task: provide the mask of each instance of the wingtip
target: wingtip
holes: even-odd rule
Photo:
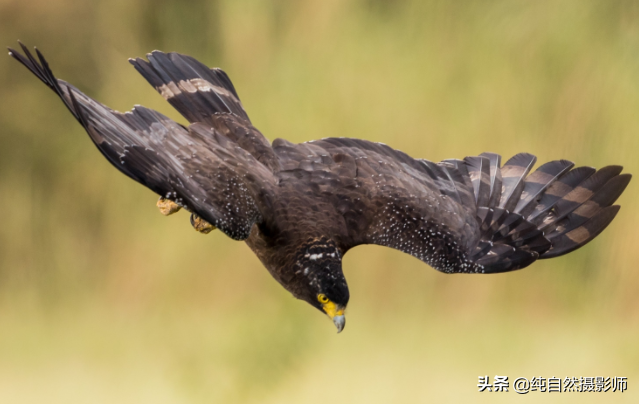
[[[42,66],[47,65],[46,59],[45,59],[43,54],[41,53],[37,47],[34,47],[36,54],[40,60],[40,62],[44,65]]]
[[[149,53],[147,53],[147,57],[156,55],[157,54],[166,54],[163,51],[155,49],[156,50],[154,50]]]
[[[18,43],[25,53],[28,53],[29,51],[27,46],[25,45],[20,41],[18,41]]]
[[[616,173],[615,175],[619,175],[623,170],[623,166],[619,165],[610,165],[608,166],[603,167],[599,170],[607,170],[612,171]]]
[[[624,185],[623,186],[624,191],[627,185],[628,185],[632,178],[632,174],[628,173],[623,173],[625,174],[621,174],[617,177],[619,177],[622,179],[619,181],[623,181]]]

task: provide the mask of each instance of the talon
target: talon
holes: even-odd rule
[[[163,197],[160,197],[156,204],[160,211],[163,215],[168,216],[180,210],[182,208],[174,202],[170,200]]]
[[[201,233],[206,234],[207,234],[216,229],[216,227],[209,223],[204,220],[194,213],[192,213],[190,217],[190,221],[195,230]]]

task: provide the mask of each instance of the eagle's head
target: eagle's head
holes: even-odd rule
[[[334,242],[324,237],[310,240],[297,250],[295,265],[295,275],[293,282],[296,287],[292,292],[298,298],[306,301],[329,316],[337,327],[338,333],[342,331],[345,325],[345,318],[344,314],[349,298],[349,290],[342,269],[342,255]]]

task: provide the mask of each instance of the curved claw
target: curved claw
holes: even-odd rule
[[[206,234],[207,234],[216,229],[216,227],[209,223],[204,220],[194,213],[192,213],[190,217],[190,221],[195,230],[201,233]]]
[[[159,209],[162,214],[166,216],[168,216],[180,210],[182,208],[174,202],[170,200],[163,197],[160,197],[157,202],[156,205]]]

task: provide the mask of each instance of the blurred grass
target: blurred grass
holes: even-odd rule
[[[636,402],[639,371],[639,288],[637,234],[639,192],[633,182],[619,201],[624,206],[616,220],[595,242],[568,256],[538,263],[524,271],[494,276],[445,276],[410,257],[381,247],[363,246],[348,253],[344,263],[352,294],[347,331],[337,337],[329,321],[277,285],[243,243],[234,242],[218,232],[205,237],[191,230],[185,212],[165,219],[155,211],[155,195],[116,172],[102,157],[55,96],[8,57],[0,58],[0,204],[4,209],[0,238],[0,402],[15,403],[350,402],[511,402],[513,394],[477,394],[477,375],[542,376],[628,376],[628,393],[529,395],[530,400],[549,402]],[[158,0],[73,2],[0,0],[0,38],[12,47],[18,38],[43,50],[57,75],[115,109],[126,110],[138,102],[184,122],[125,61],[155,49],[188,53],[207,64],[224,68],[230,74],[255,125],[270,139],[281,137],[298,142],[329,136],[352,136],[383,142],[418,157],[438,160],[492,151],[508,156],[526,150],[543,161],[565,157],[583,165],[623,164],[629,172],[639,173],[639,4],[631,1],[390,1],[378,0],[272,1],[242,0],[194,1]]]

